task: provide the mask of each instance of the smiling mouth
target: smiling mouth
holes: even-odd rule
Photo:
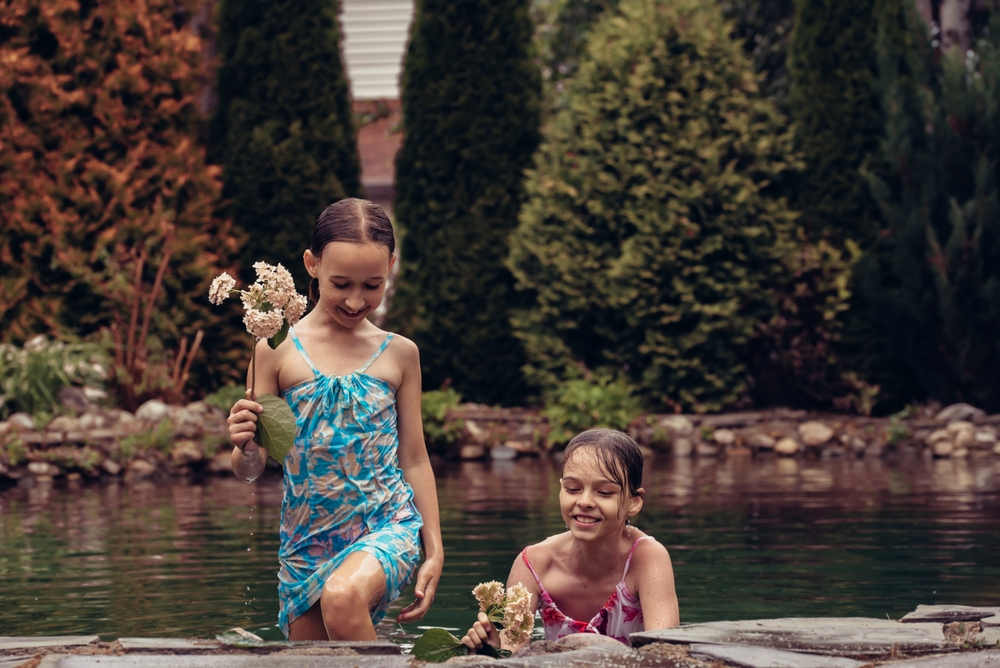
[[[586,524],[590,525],[598,523],[600,521],[596,518],[584,516],[574,516],[573,519],[577,522],[581,524]]]
[[[363,308],[353,312],[343,308],[344,307],[338,307],[340,311],[348,317],[353,318],[357,317],[365,312],[365,309]]]

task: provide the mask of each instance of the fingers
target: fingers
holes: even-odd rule
[[[404,622],[417,621],[423,618],[432,603],[432,599],[419,592],[415,592],[417,599],[401,611],[397,618],[397,622],[402,623]]]
[[[485,613],[480,613],[478,619],[468,631],[461,639],[462,643],[471,650],[476,650],[482,647],[484,643],[499,646],[499,642],[493,642],[491,637],[497,635],[495,629],[486,617]]]
[[[229,426],[230,441],[236,446],[241,447],[255,436],[257,415],[263,410],[261,406],[255,402],[244,399],[236,402],[230,412],[227,422]]]

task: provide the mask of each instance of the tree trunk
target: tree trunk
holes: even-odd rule
[[[963,54],[969,49],[971,42],[970,12],[972,0],[943,0],[939,10],[941,33],[941,51],[946,52],[957,46]]]

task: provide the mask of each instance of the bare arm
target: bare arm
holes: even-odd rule
[[[234,446],[231,456],[231,463],[234,471],[241,469],[244,456],[257,456],[261,458],[261,470],[267,459],[267,451],[255,442],[257,415],[262,411],[262,407],[254,401],[250,390],[253,370],[252,365],[248,368],[246,385],[248,398],[237,401],[232,408],[228,420],[230,439]],[[277,378],[277,356],[275,351],[271,349],[266,340],[262,340],[257,343],[256,352],[256,376],[255,389],[257,394],[279,394]]]
[[[413,490],[415,504],[423,520],[421,535],[424,552],[424,561],[417,573],[415,588],[416,600],[401,611],[397,618],[398,622],[417,621],[425,615],[433,601],[443,567],[444,558],[435,480],[424,440],[421,415],[421,383],[419,355],[416,345],[399,336],[403,366],[402,382],[396,393],[399,438],[398,459],[404,478]]]
[[[644,539],[637,548],[634,556],[630,575],[635,574],[636,587],[644,620],[644,631],[676,627],[680,624],[679,609],[671,560],[668,552],[664,546],[657,542]]]

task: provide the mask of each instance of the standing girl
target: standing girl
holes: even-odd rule
[[[284,396],[296,417],[296,437],[284,464],[284,491],[280,525],[279,625],[289,640],[375,640],[374,628],[416,573],[415,600],[396,617],[399,622],[421,619],[432,603],[444,562],[435,481],[424,443],[420,409],[421,381],[418,348],[411,341],[378,328],[366,318],[380,305],[395,258],[393,226],[383,211],[372,202],[351,198],[325,208],[315,224],[310,248],[304,252],[304,264],[312,279],[308,293],[315,306],[274,350],[263,340],[256,347],[256,391]],[[254,440],[259,404],[246,398],[235,403],[228,419],[234,472],[250,471],[253,478],[262,470],[268,454]],[[422,543],[425,563],[417,571]]]
[[[629,644],[630,633],[678,626],[679,612],[670,557],[664,546],[630,524],[630,519],[640,512],[644,498],[642,483],[643,457],[635,441],[625,433],[608,429],[591,429],[576,436],[568,445],[564,454],[559,501],[561,513],[568,530],[522,550],[512,567],[507,582],[508,587],[522,582],[531,593],[533,606],[539,608],[547,639],[554,640],[575,633],[598,633]],[[474,651],[486,642],[500,648],[503,640],[483,612],[461,641]],[[503,648],[518,650],[524,645]]]

